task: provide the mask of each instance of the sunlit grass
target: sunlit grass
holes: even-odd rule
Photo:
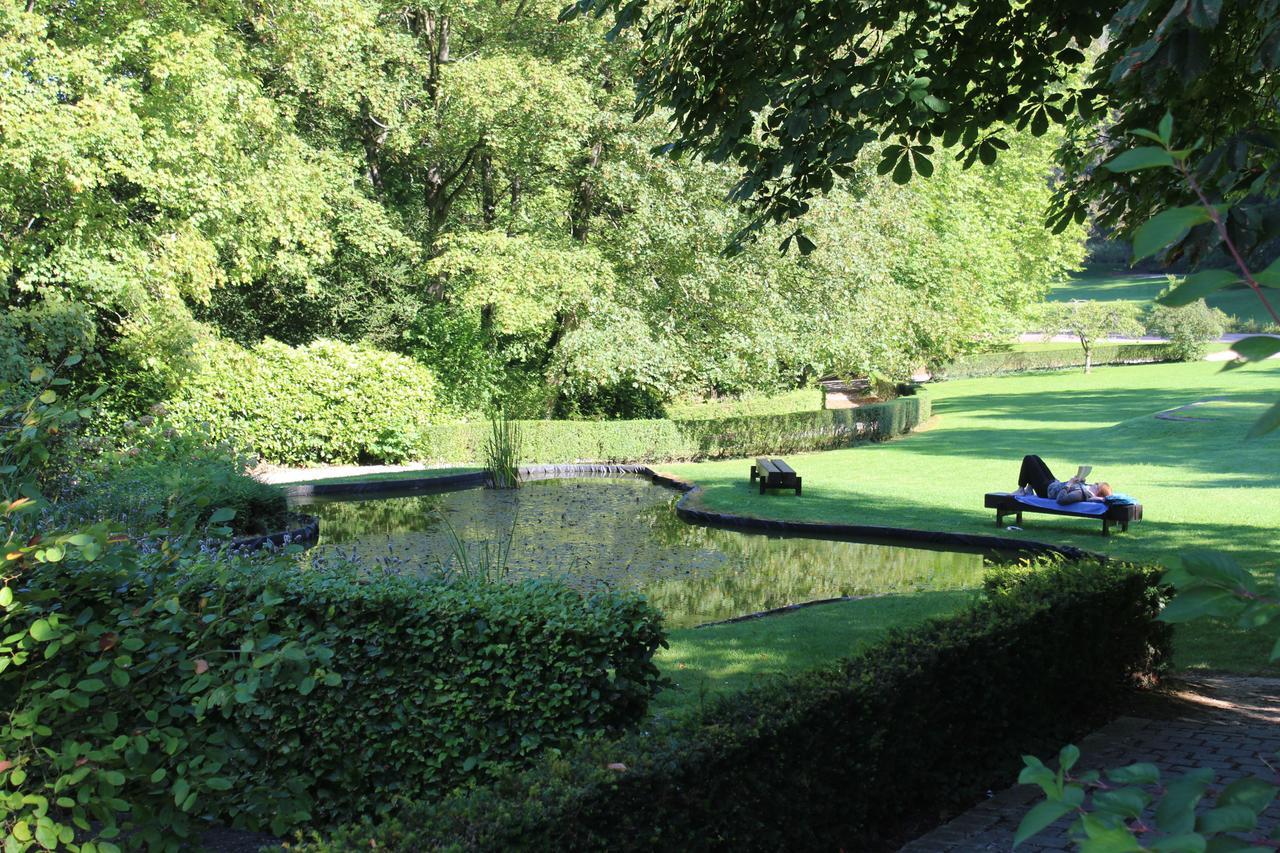
[[[1002,531],[1008,537],[1072,545],[1126,560],[1167,561],[1188,548],[1228,550],[1267,582],[1277,567],[1275,526],[1280,517],[1280,433],[1247,443],[1243,437],[1256,413],[1280,396],[1280,364],[1273,363],[1227,372],[1211,363],[1100,367],[1088,375],[1076,370],[947,382],[933,386],[935,421],[925,431],[898,441],[788,458],[805,479],[803,497],[786,493],[760,495],[749,487],[747,460],[662,466],[705,487],[698,501],[706,508],[771,518],[852,523],[975,533],[995,533],[994,513],[982,507],[984,491],[1013,489],[1022,455],[1040,453],[1056,471],[1070,473],[1078,463],[1094,465],[1094,475],[1144,503],[1145,521],[1105,539],[1097,521],[1027,514],[1023,531]],[[1259,669],[1274,638],[1270,631],[1247,635],[1199,624],[1178,632],[1177,663],[1250,672]],[[1222,400],[1181,413],[1208,420],[1168,421],[1154,417],[1156,413],[1214,397]]]

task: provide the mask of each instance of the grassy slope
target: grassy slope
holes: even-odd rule
[[[1159,293],[1169,285],[1164,275],[1130,275],[1110,273],[1097,273],[1081,275],[1052,285],[1048,298],[1051,301],[1067,301],[1073,299],[1101,301],[1127,301],[1144,306],[1150,304]],[[1252,291],[1245,289],[1233,289],[1216,292],[1207,299],[1207,303],[1242,321],[1253,320],[1266,326],[1273,322]]]
[[[936,419],[929,429],[900,441],[790,458],[804,478],[804,496],[797,499],[783,492],[762,497],[748,487],[746,462],[733,461],[663,466],[704,486],[701,503],[710,508],[787,519],[851,522],[984,533],[994,530],[993,513],[981,507],[984,491],[1013,488],[1021,455],[1039,452],[1060,474],[1083,462],[1095,466],[1095,475],[1142,499],[1146,518],[1127,533],[1103,539],[1095,521],[1026,515],[1026,530],[1005,535],[1074,545],[1123,558],[1163,561],[1190,547],[1229,550],[1262,577],[1276,569],[1274,524],[1280,516],[1280,433],[1248,444],[1242,440],[1249,423],[1280,392],[1280,363],[1227,372],[1210,363],[1098,368],[1088,377],[1079,371],[1029,374],[942,383],[932,387]],[[1266,659],[1271,639],[1263,632],[1246,636],[1224,627],[1192,626],[1179,632],[1177,664],[1256,672]],[[1227,401],[1192,412],[1215,420],[1178,422],[1155,419],[1153,413],[1211,397]]]
[[[915,624],[959,609],[977,593],[950,591],[874,598],[803,608],[789,614],[717,626],[673,631],[669,649],[661,651],[657,661],[664,674],[676,684],[659,695],[652,706],[657,713],[676,712],[699,704],[717,693],[741,691],[761,678],[813,668],[850,655],[883,636],[892,628]]]

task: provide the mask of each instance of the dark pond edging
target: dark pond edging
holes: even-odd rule
[[[644,476],[655,484],[683,492],[675,507],[676,515],[685,522],[752,532],[799,535],[856,540],[875,539],[927,545],[948,545],[990,550],[1059,555],[1065,558],[1107,560],[1107,556],[1075,547],[985,534],[973,534],[882,526],[777,520],[698,509],[688,505],[703,490],[696,484],[657,472],[645,464],[551,464],[519,467],[521,480],[533,480],[572,477]],[[290,497],[345,494],[360,495],[384,492],[441,491],[484,486],[490,481],[486,471],[465,474],[352,483],[312,484],[287,490]]]
[[[236,551],[254,551],[265,547],[274,548],[282,547],[286,544],[304,544],[309,546],[317,541],[319,536],[319,517],[302,514],[290,515],[289,529],[265,535],[233,539],[227,546]]]

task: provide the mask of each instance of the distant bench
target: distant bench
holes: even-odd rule
[[[756,464],[751,467],[750,480],[754,483],[758,478],[760,494],[764,494],[767,488],[794,488],[795,494],[800,496],[802,479],[783,459],[756,458]]]
[[[1057,509],[1031,505],[1019,501],[1012,493],[1002,492],[985,494],[985,507],[996,509],[996,527],[1002,527],[1004,515],[1016,514],[1016,525],[1022,526],[1022,513],[1027,512],[1095,519],[1101,519],[1103,526],[1102,533],[1105,537],[1110,534],[1110,524],[1119,523],[1121,531],[1127,531],[1130,521],[1140,521],[1144,515],[1141,504],[1118,505],[1108,505],[1104,513],[1089,512],[1072,509],[1075,504],[1060,505]]]

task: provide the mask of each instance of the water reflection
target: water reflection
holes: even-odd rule
[[[321,518],[319,552],[340,551],[366,563],[385,562],[409,571],[427,571],[453,559],[455,536],[476,551],[512,536],[509,570],[512,576],[557,576],[585,591],[602,585],[639,590],[665,612],[670,627],[685,627],[795,603],[840,596],[966,588],[980,584],[983,564],[980,554],[924,550],[897,546],[749,534],[685,524],[672,511],[676,494],[640,479],[596,479],[538,480],[515,492],[477,489],[446,493],[356,500],[310,499],[304,510]]]

